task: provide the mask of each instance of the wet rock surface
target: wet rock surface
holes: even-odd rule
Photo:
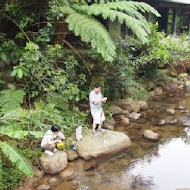
[[[51,188],[51,186],[49,185],[43,184],[39,186],[35,189],[38,190],[50,190]]]
[[[123,149],[125,149],[130,146],[130,142],[131,144],[129,137],[123,133],[121,133],[113,131],[106,130],[104,133],[98,136],[93,135],[91,132],[87,135],[79,142],[77,144],[77,151],[79,156],[87,160],[91,158],[95,158],[103,155],[110,154],[120,151]]]
[[[146,179],[135,176],[126,176],[126,170],[131,166],[139,159],[145,157],[146,155],[153,156],[157,156],[159,143],[162,143],[168,139],[175,137],[184,136],[184,126],[189,126],[187,112],[190,108],[189,101],[184,101],[184,97],[190,100],[190,99],[180,92],[173,92],[165,93],[157,97],[157,101],[153,100],[148,102],[148,108],[142,112],[140,112],[141,116],[138,120],[131,122],[125,126],[120,125],[121,115],[118,118],[115,130],[126,134],[131,140],[131,146],[118,155],[106,158],[102,157],[87,162],[80,158],[72,162],[73,164],[74,178],[69,178],[65,181],[60,178],[61,182],[52,187],[51,183],[45,182],[43,184],[49,184],[54,190],[81,189],[90,189],[94,190],[101,187],[102,190],[113,189],[117,189],[126,190],[126,186],[128,190],[155,190],[152,179]],[[154,132],[161,135],[161,141],[149,141],[142,136],[143,132],[149,129]],[[96,137],[92,136],[97,144],[101,138],[105,140],[107,138],[103,135]],[[171,108],[175,110],[175,115],[166,112],[166,110]],[[91,151],[94,144],[90,144],[86,149]],[[40,181],[36,187],[43,183]],[[164,122],[160,125],[158,124],[162,121]],[[180,189],[178,185],[175,189]]]
[[[72,150],[68,150],[66,151],[67,155],[68,161],[72,161],[78,158],[78,155],[76,151]]]
[[[159,134],[154,132],[150,130],[145,130],[143,134],[146,139],[150,140],[155,141],[159,140],[160,136]]]

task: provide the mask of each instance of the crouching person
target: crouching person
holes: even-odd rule
[[[65,136],[63,134],[60,130],[60,127],[57,125],[53,125],[51,128],[51,130],[48,130],[44,135],[41,142],[41,146],[49,156],[53,156],[56,151],[57,151],[56,144],[62,142],[60,141],[65,140]]]

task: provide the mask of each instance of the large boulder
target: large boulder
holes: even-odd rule
[[[44,152],[40,158],[40,163],[42,168],[45,173],[50,174],[56,174],[63,170],[63,169],[67,167],[68,162],[67,158],[67,154],[63,151],[58,151],[52,156],[50,156],[45,153]]]
[[[123,110],[119,107],[115,105],[112,105],[107,109],[113,113],[113,114],[118,115],[122,114]]]
[[[126,99],[121,99],[118,105],[121,109],[126,110],[128,110],[130,112],[139,112],[140,110],[140,106],[138,102],[133,100],[134,99],[128,98]]]
[[[106,130],[105,132],[98,136],[94,136],[91,132],[84,137],[81,141],[77,143],[77,149],[78,155],[86,160],[93,158],[99,157],[105,155],[112,154],[120,151],[130,146],[131,142],[129,137],[123,133],[112,131]]]

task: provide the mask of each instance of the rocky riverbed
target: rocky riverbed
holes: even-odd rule
[[[35,177],[28,180],[25,186],[20,187],[20,189],[32,189],[43,190],[47,189],[56,190],[68,190],[72,189],[83,190],[98,190],[100,189],[105,190],[109,189],[134,190],[165,190],[185,188],[190,187],[190,182],[186,183],[188,176],[187,168],[186,168],[189,158],[190,160],[189,153],[188,135],[187,131],[190,126],[190,94],[185,92],[182,88],[176,90],[163,92],[156,96],[150,101],[148,103],[148,108],[145,104],[145,110],[137,106],[135,110],[128,110],[120,105],[114,105],[115,114],[111,122],[106,124],[107,127],[110,126],[116,131],[126,135],[125,140],[129,137],[131,141],[131,145],[126,147],[118,154],[111,155],[104,154],[100,157],[93,154],[89,157],[94,159],[89,160],[88,154],[85,153],[89,147],[83,148],[83,153],[77,153],[84,158],[87,156],[87,161],[81,158],[79,158],[71,162],[69,160],[67,167],[62,171],[55,175],[44,175],[36,168]],[[176,166],[171,164],[173,156],[177,165],[183,162],[181,171],[179,171],[180,166],[173,169],[169,168],[174,173],[177,173],[181,175],[172,175],[172,172],[168,173],[164,177],[160,175],[163,174],[167,167]],[[105,133],[101,136],[96,138],[103,141],[108,137]],[[166,153],[176,148],[172,155]],[[184,179],[181,183],[177,183],[180,177]],[[160,160],[165,157],[164,164]],[[183,152],[185,153],[183,158],[181,156]],[[89,139],[84,137],[84,141]],[[137,117],[136,113],[141,114]],[[143,170],[142,167],[148,167]],[[154,163],[158,163],[155,167]],[[157,172],[161,172],[159,176]],[[184,146],[185,148],[180,148]],[[172,147],[171,149],[167,147]],[[178,157],[180,161],[178,162]]]

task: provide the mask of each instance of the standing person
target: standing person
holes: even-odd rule
[[[90,108],[93,119],[92,133],[97,136],[102,132],[106,131],[105,130],[101,128],[104,120],[105,120],[105,116],[102,107],[102,103],[105,103],[107,101],[107,97],[103,97],[101,93],[101,86],[99,84],[95,84],[94,89],[90,92],[89,97],[90,104]],[[98,126],[97,130],[96,131],[97,124]]]
[[[41,142],[41,146],[49,156],[53,156],[56,151],[57,151],[56,146],[56,144],[62,141],[63,140],[65,140],[65,136],[63,134],[60,130],[60,127],[57,125],[53,125],[51,128],[51,130],[48,130],[44,135]]]

